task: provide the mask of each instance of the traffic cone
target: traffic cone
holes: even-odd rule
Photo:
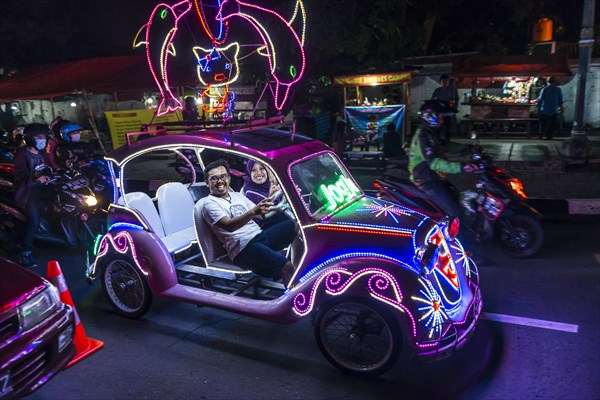
[[[69,367],[105,346],[103,342],[87,337],[82,324],[80,320],[60,267],[58,261],[54,260],[48,262],[47,278],[59,291],[61,301],[66,304],[72,307],[76,324],[75,327],[74,342],[76,350],[76,353],[72,360],[66,365],[65,369]]]

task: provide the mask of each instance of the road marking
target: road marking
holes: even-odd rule
[[[534,327],[544,329],[561,331],[571,333],[578,333],[578,325],[567,324],[558,322],[536,319],[521,317],[500,314],[490,313],[482,313],[482,318],[492,321]]]

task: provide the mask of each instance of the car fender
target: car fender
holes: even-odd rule
[[[95,262],[96,267],[95,276],[101,273],[104,263],[108,261],[113,254],[123,254],[129,256],[133,259],[135,264],[145,278],[153,294],[159,294],[172,287],[177,284],[177,278],[175,269],[172,258],[160,239],[155,233],[140,229],[132,229],[128,230],[122,229],[112,229],[104,235],[99,244],[98,251]]]
[[[372,256],[363,257],[339,256],[329,262],[321,263],[299,279],[299,283],[290,294],[293,296],[293,311],[300,316],[307,315],[324,303],[341,295],[355,297],[362,297],[374,300],[389,308],[389,310],[397,319],[401,328],[410,342],[416,340],[418,322],[415,318],[418,306],[410,297],[418,292],[420,276],[409,265],[391,258]]]

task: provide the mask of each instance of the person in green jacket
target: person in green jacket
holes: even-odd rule
[[[473,172],[477,167],[472,164],[466,164],[458,162],[451,162],[445,159],[439,138],[439,130],[444,122],[443,113],[454,112],[448,103],[440,100],[426,100],[420,108],[420,123],[412,139],[409,151],[409,159],[408,168],[410,175],[410,179],[416,187],[425,193],[448,215],[457,217],[464,223],[463,216],[456,192],[452,186],[445,178],[446,174],[453,173]]]

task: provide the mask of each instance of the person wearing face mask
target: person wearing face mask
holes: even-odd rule
[[[76,153],[81,153],[81,150],[78,145],[81,137],[81,132],[84,128],[79,125],[67,121],[61,124],[57,134],[51,139],[49,141],[47,150],[50,161],[50,166],[56,170],[60,170],[71,169],[76,158],[78,162],[83,162],[85,161],[81,156],[75,157]]]
[[[36,261],[32,254],[34,235],[43,214],[52,196],[52,192],[45,184],[50,180],[49,159],[45,149],[50,131],[46,124],[32,123],[25,127],[23,133],[25,141],[25,146],[18,149],[14,158],[15,188],[15,202],[26,211],[27,223],[23,239],[20,263],[27,267],[36,267]]]

